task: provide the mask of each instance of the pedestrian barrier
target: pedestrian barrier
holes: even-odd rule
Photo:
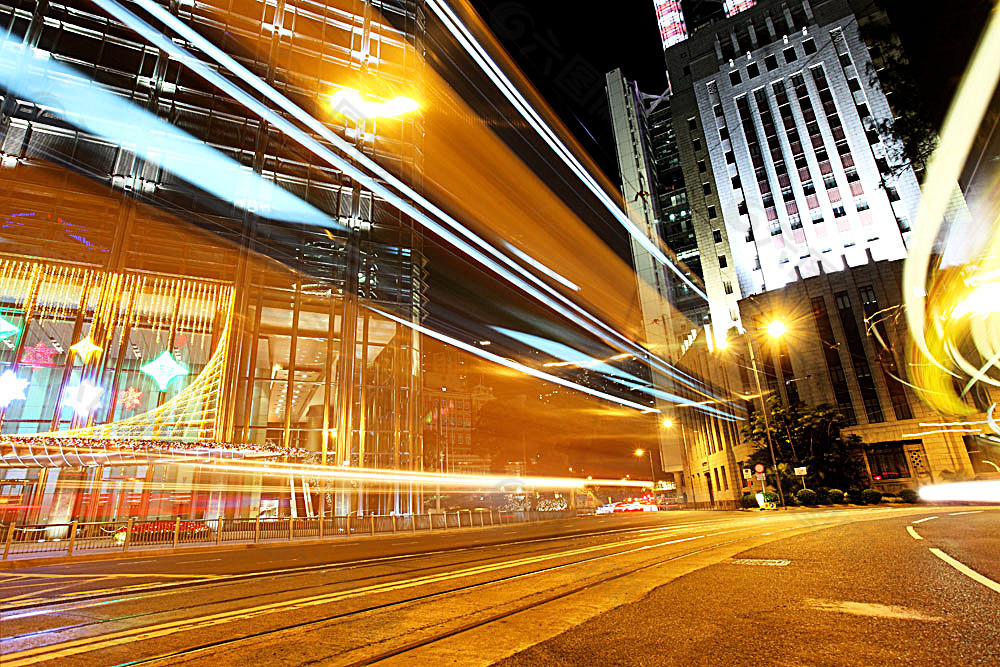
[[[332,539],[348,536],[422,532],[449,529],[495,526],[573,517],[577,514],[573,510],[551,511],[503,511],[482,509],[436,512],[419,515],[362,515],[301,518],[225,518],[190,520],[179,518],[148,520],[130,519],[99,522],[77,522],[50,524],[0,524],[0,538],[2,542],[2,560],[25,554],[71,555],[86,552],[107,552],[154,548],[179,548],[190,546],[260,543],[303,540]]]

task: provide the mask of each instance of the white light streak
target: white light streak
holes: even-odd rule
[[[598,184],[572,153],[538,115],[513,84],[489,56],[449,7],[437,0],[428,0],[427,4],[439,17],[447,28],[525,119],[562,160],[583,182],[632,237],[660,262],[668,267],[697,294],[707,301],[708,296],[683,273],[650,238],[643,234]]]
[[[1000,502],[1000,481],[973,481],[966,482],[930,485],[921,487],[918,493],[922,499],[930,501],[998,502]]]

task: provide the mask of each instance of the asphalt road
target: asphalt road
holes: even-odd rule
[[[337,541],[333,544],[278,547],[69,564],[0,572],[0,664],[11,667],[40,663],[84,665],[154,664],[457,664],[566,665],[642,664],[857,663],[856,658],[936,664],[934,659],[955,656],[949,664],[996,659],[1000,594],[960,570],[964,563],[989,579],[1000,582],[1000,510],[960,514],[938,508],[872,508],[759,513],[686,512],[589,518],[482,529]],[[950,563],[929,550],[938,547]]]

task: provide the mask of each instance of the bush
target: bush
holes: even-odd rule
[[[747,493],[740,498],[739,504],[741,508],[748,509],[755,509],[759,507],[756,499],[755,494]]]
[[[913,489],[904,489],[899,492],[899,496],[903,503],[907,503],[914,504],[920,501],[919,493]]]
[[[830,503],[828,495],[829,491],[828,487],[819,487],[815,490],[817,494],[817,504],[828,504]]]
[[[811,506],[815,506],[818,501],[818,494],[814,491],[807,488],[798,490],[795,496],[796,499],[800,505]]]
[[[844,504],[846,501],[845,492],[839,489],[829,489],[826,494],[827,495],[827,499],[830,504]]]
[[[775,503],[779,502],[779,496],[774,492],[768,491],[764,493],[764,498],[765,502],[771,502]]]
[[[847,494],[848,502],[852,504],[864,504],[862,497],[862,490],[858,489],[848,489]]]
[[[881,503],[882,499],[882,493],[873,489],[866,489],[861,492],[861,499],[864,505],[873,505]]]

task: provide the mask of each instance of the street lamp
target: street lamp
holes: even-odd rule
[[[752,343],[749,334],[746,339],[758,394],[761,404],[762,414],[764,421],[765,432],[773,468],[775,475],[775,479],[780,501],[783,507],[787,508],[784,498],[775,453],[769,420],[769,412],[763,392],[758,368]],[[767,332],[772,338],[777,339],[784,335],[787,329],[783,321],[779,319],[768,323]]]
[[[635,457],[643,457],[645,454],[648,458],[650,467],[652,487],[653,487],[655,491],[655,474],[652,460],[650,451],[644,450],[638,447],[634,452]]]
[[[760,375],[752,342],[749,334],[744,334],[747,346],[758,395],[761,404],[761,408],[764,424],[766,438],[775,475],[776,484],[780,501],[783,507],[787,508],[785,502],[772,439],[769,414],[760,379]],[[779,318],[768,323],[765,330],[770,337],[776,340],[782,337],[787,331],[787,327],[784,321]],[[718,349],[725,349],[728,344],[720,344]]]

